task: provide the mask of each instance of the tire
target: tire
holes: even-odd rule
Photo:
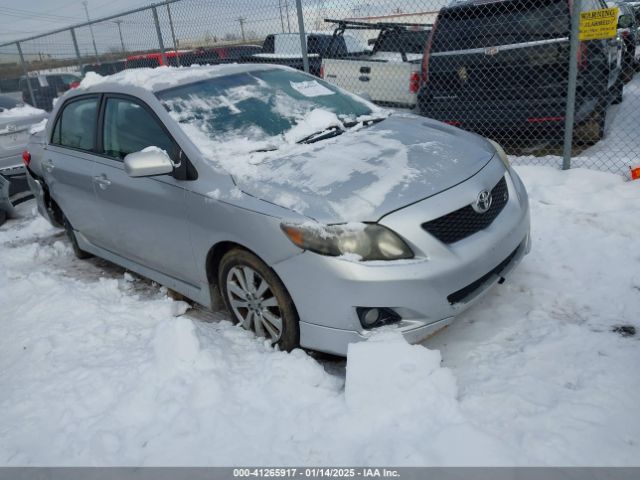
[[[577,127],[574,133],[574,145],[579,146],[592,146],[599,142],[605,135],[605,118],[606,111],[602,108],[597,108],[588,119]]]
[[[78,244],[74,231],[68,219],[64,216],[63,218],[64,222],[64,227],[67,235],[72,245],[73,250],[75,255],[78,259],[87,259],[92,257],[93,255],[81,249]]]
[[[0,226],[4,224],[7,218],[7,212],[4,210],[0,208]]]
[[[285,351],[290,351],[299,346],[299,318],[294,304],[285,287],[274,271],[255,255],[243,249],[233,249],[226,253],[221,260],[218,271],[218,283],[224,303],[232,318],[244,328],[253,331],[257,336],[266,338],[274,345]]]
[[[636,60],[632,57],[623,62],[623,68],[622,72],[623,82],[625,84],[629,82],[633,79],[636,69],[634,64]]]

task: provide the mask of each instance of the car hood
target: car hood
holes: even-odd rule
[[[253,175],[233,175],[238,188],[248,194],[324,223],[356,222],[373,222],[393,211],[436,194],[460,183],[474,175],[490,161],[495,152],[489,143],[481,137],[427,118],[405,114],[393,115],[381,122],[358,130],[351,130],[337,137],[306,145],[297,145],[285,150],[265,153],[252,161]]]

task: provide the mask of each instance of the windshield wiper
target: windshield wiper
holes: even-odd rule
[[[332,126],[309,135],[295,142],[299,144],[308,144],[338,136],[347,131],[339,126]],[[386,119],[386,117],[381,118],[374,118],[362,121],[345,122],[343,125],[347,129],[354,127],[361,124],[365,127],[378,123]]]
[[[332,126],[317,132],[315,132],[297,141],[296,143],[301,144],[308,144],[334,137],[341,135],[345,130],[338,126]]]

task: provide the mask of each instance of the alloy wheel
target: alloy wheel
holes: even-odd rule
[[[227,274],[226,283],[226,290],[229,304],[233,313],[238,321],[245,329],[252,330],[258,336],[267,338],[275,344],[282,336],[283,324],[282,313],[277,299],[268,283],[259,273],[249,266],[243,265],[232,267]]]

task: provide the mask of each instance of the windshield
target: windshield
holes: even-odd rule
[[[175,119],[191,134],[204,135],[211,141],[229,143],[236,139],[241,141],[240,147],[252,144],[250,148],[264,148],[264,143],[272,148],[284,143],[293,143],[315,132],[358,121],[373,114],[369,104],[341,91],[336,87],[321,80],[299,72],[277,69],[246,72],[214,78],[158,92],[157,96]]]

